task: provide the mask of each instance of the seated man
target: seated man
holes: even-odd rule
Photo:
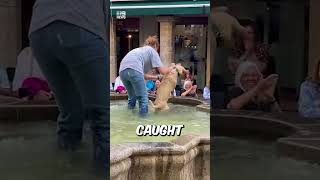
[[[197,89],[197,85],[192,85],[192,81],[185,81],[184,85],[184,89],[182,91],[181,96],[184,96],[197,97],[197,92],[196,94]]]

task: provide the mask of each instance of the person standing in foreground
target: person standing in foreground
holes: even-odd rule
[[[83,123],[86,117],[91,123],[91,127],[93,134],[94,156],[96,167],[104,173],[109,172],[109,109],[108,105],[109,101],[108,97],[109,91],[108,82],[109,72],[108,65],[109,61],[108,46],[108,5],[106,0],[84,0],[80,1],[76,0],[37,0],[34,5],[29,34],[32,49],[41,69],[49,83],[50,87],[54,93],[60,112],[58,119],[58,128],[57,130],[59,147],[65,150],[76,150],[81,143],[83,127]]]
[[[136,104],[137,99],[139,103],[139,113],[141,117],[145,117],[148,113],[148,95],[146,87],[145,80],[160,80],[162,76],[158,75],[159,76],[148,74],[152,69],[156,69],[162,74],[166,74],[173,70],[173,67],[167,67],[163,66],[158,53],[159,46],[159,42],[155,36],[149,36],[145,42],[145,46],[138,48],[134,49],[127,54],[123,59],[120,64],[119,72],[121,80],[122,80],[128,92],[128,109],[134,109]]]

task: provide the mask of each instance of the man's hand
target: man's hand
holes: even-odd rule
[[[163,77],[163,75],[159,74],[158,76],[158,80],[161,81],[162,81]]]

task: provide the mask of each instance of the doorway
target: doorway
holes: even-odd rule
[[[21,31],[22,45],[22,49],[28,46],[29,46],[29,40],[28,36],[29,28],[31,20],[32,14],[33,6],[35,2],[35,0],[31,0],[25,1],[27,0],[21,0]]]

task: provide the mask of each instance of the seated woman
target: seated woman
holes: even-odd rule
[[[120,78],[120,76],[119,76],[115,79],[114,88],[113,90],[117,93],[124,94],[128,93],[127,92],[127,91],[123,83]]]
[[[192,81],[185,81],[184,85],[184,89],[182,91],[181,96],[184,96],[197,97],[196,91],[197,89],[197,85],[192,85]]]
[[[320,90],[319,92],[320,86],[320,58],[317,62],[316,66],[314,67],[314,71],[313,76],[308,78],[301,84],[298,105],[298,110],[300,115],[304,117],[311,118],[320,118]]]
[[[36,77],[43,80],[46,80],[32,52],[32,49],[29,47],[25,47],[20,53],[17,58],[17,65],[15,71],[14,78],[12,84],[12,90],[15,91],[19,91],[17,90],[21,87],[24,80],[30,77]]]
[[[125,94],[127,93],[127,91],[125,87],[126,86],[118,86],[116,90],[115,91],[116,93]]]
[[[238,68],[236,74],[235,79],[235,83],[236,87],[233,88],[229,94],[229,102],[227,105],[227,109],[240,110],[240,109],[247,110],[254,110],[272,112],[277,112],[281,111],[277,101],[274,96],[274,92],[278,79],[278,75],[273,74],[264,79],[262,74],[259,70],[255,63],[247,61],[241,63]]]
[[[206,100],[210,100],[210,90],[208,85],[204,88],[203,93],[203,98]]]
[[[30,101],[46,101],[54,99],[53,94],[52,94],[48,84],[47,82],[39,78],[34,77],[30,77],[30,78],[25,79],[22,84],[21,88],[18,89],[19,98]]]
[[[193,78],[191,74],[190,73],[189,69],[186,69],[187,71],[186,75],[184,80],[181,80],[181,82],[183,85],[184,88],[186,82],[191,81],[192,83],[194,79]]]
[[[120,76],[118,76],[115,80],[114,87],[114,91],[116,91],[117,90],[119,86],[123,86],[124,88],[124,85],[120,78]]]
[[[156,80],[155,83],[153,90],[150,91],[150,94],[155,95],[156,95],[157,90],[160,86],[161,82],[160,80]]]
[[[153,80],[147,80],[146,82],[146,86],[148,93],[153,93],[151,92],[155,91],[156,88],[155,83]]]

